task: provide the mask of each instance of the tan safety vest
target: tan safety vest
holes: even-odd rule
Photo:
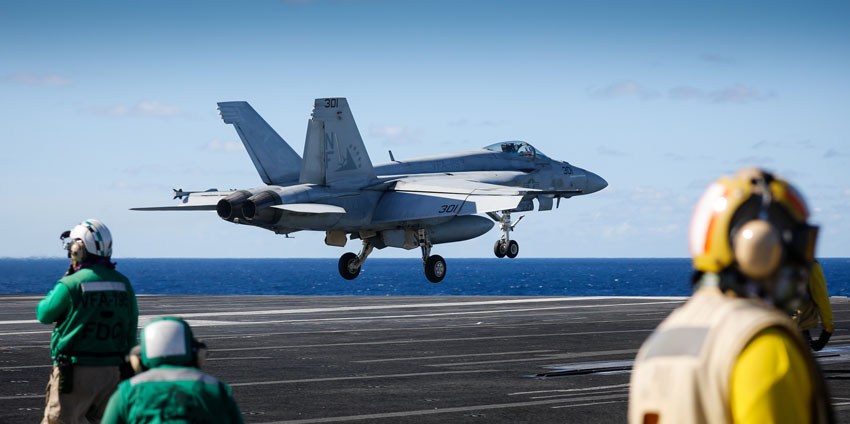
[[[643,345],[636,358],[631,377],[629,403],[629,422],[633,424],[654,423],[728,423],[732,421],[730,406],[730,377],[737,358],[752,338],[764,329],[774,327],[786,330],[797,343],[809,365],[809,374],[812,378],[813,409],[813,423],[826,422],[828,413],[823,402],[825,388],[807,347],[803,345],[795,325],[787,316],[751,300],[725,296],[718,289],[705,287],[697,291],[686,304],[676,310],[664,320]]]

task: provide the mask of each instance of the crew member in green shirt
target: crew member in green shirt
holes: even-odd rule
[[[188,324],[180,318],[165,317],[149,322],[142,331],[141,346],[133,349],[130,360],[138,374],[120,384],[110,399],[103,418],[103,424],[128,423],[243,423],[241,413],[228,385],[199,370],[206,355],[206,345],[194,339]]]
[[[74,424],[80,422],[99,423],[110,395],[114,392],[122,376],[122,366],[131,347],[137,343],[138,309],[134,291],[127,278],[115,270],[115,264],[110,261],[112,253],[112,238],[109,230],[100,220],[88,219],[62,235],[71,263],[66,274],[37,306],[37,319],[44,324],[56,323],[51,340],[52,372],[47,388],[47,397],[43,424],[63,423]]]

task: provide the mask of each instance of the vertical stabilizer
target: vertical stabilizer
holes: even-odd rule
[[[299,156],[270,126],[247,102],[240,101],[236,102],[219,102],[218,107],[223,121],[228,124],[233,124],[259,174],[263,182],[270,185],[275,184],[279,185],[298,180],[302,161]]]
[[[375,179],[376,175],[347,102],[346,98],[323,98],[315,100],[312,117],[308,123],[304,152],[304,159],[301,165],[300,182],[327,185],[337,185],[360,186],[368,184]]]
[[[311,119],[309,119],[303,154],[304,158],[301,164],[301,169],[299,182],[303,184],[311,184],[326,185],[325,175],[326,163],[324,156],[325,149],[324,140],[324,122]]]

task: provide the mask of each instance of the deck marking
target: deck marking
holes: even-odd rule
[[[567,400],[559,399],[557,400],[547,400],[481,405],[474,405],[462,407],[441,408],[421,410],[381,413],[346,416],[280,421],[261,423],[264,424],[306,424],[380,419],[387,418],[394,418],[427,415],[486,410],[536,406],[567,403]],[[617,394],[571,399],[577,402],[616,399],[621,399],[628,396],[626,395]],[[594,402],[590,403],[583,403],[563,405],[560,407],[572,407],[589,406],[599,404],[599,402]]]
[[[457,355],[443,355],[435,356],[413,357],[405,357],[384,359],[362,360],[351,362],[360,363],[372,363],[381,362],[404,361],[418,360],[441,359],[475,357],[486,356],[505,355],[526,354],[545,353],[558,352],[555,350],[534,350],[532,351],[500,352],[496,353],[467,354]]]
[[[607,355],[636,354],[639,349],[624,349],[622,350],[598,351],[541,355],[536,357],[530,358],[510,359],[502,360],[467,362],[432,364],[426,365],[432,367],[453,367],[471,365],[502,364],[500,363],[535,362],[579,358],[600,356]],[[544,368],[555,368],[560,369],[566,366],[544,366]]]
[[[5,335],[18,335],[33,334],[37,334],[52,333],[54,330],[35,330],[33,331],[21,331],[4,333],[0,333],[0,336]],[[32,320],[34,321],[20,322],[27,324],[38,323],[38,321]],[[0,324],[9,323],[9,321],[0,321]]]
[[[41,368],[52,368],[53,366],[52,364],[49,364],[45,365],[36,365],[14,366],[8,366],[0,367],[0,371],[13,370],[20,369]]]
[[[268,359],[278,359],[273,357],[267,356],[254,356],[252,357],[238,357],[216,358],[206,358],[205,361],[216,361],[237,360],[245,360]]]
[[[231,388],[232,387],[267,385],[307,383],[337,381],[362,380],[393,378],[402,378],[426,376],[439,375],[466,374],[477,373],[484,373],[503,372],[499,370],[466,370],[464,371],[451,371],[397,374],[379,375],[349,376],[347,377],[332,377],[308,379],[283,380],[271,381],[248,382],[240,383],[230,383]]]
[[[592,403],[576,404],[564,405],[550,407],[553,409],[567,408],[585,406],[591,406],[607,404],[627,402],[627,400],[615,400],[617,401],[596,402]]]
[[[571,392],[590,391],[608,389],[620,388],[629,387],[629,383],[624,383],[626,384],[622,384],[603,386],[597,386],[584,388],[562,389],[546,390],[538,391],[516,392],[507,394],[510,396],[523,395],[533,394],[548,393]]]
[[[7,400],[28,399],[43,399],[46,397],[44,393],[40,395],[29,395],[7,396],[0,396],[0,400]]]
[[[540,337],[557,337],[581,335],[615,334],[620,333],[650,332],[655,330],[653,329],[639,330],[622,330],[561,333],[531,334],[504,336],[491,336],[456,338],[434,339],[423,339],[413,340],[409,339],[385,341],[363,342],[336,343],[322,344],[278,346],[264,346],[237,348],[211,349],[210,352],[223,351],[245,351],[254,350],[277,349],[318,348],[330,347],[380,345],[446,342],[482,340],[527,338]]]
[[[420,314],[392,315],[321,318],[313,318],[282,320],[254,321],[223,321],[186,319],[192,327],[223,326],[229,326],[238,325],[243,326],[311,322],[309,323],[348,321],[361,321],[391,319],[410,319],[434,317],[491,314],[499,314],[523,312],[536,312],[567,309],[643,305],[656,305],[666,303],[680,303],[678,302],[650,302],[642,303],[580,305],[515,309],[467,311]],[[141,323],[155,316],[144,316],[139,318]],[[177,314],[173,315],[185,319],[188,315]]]
[[[535,396],[529,398],[531,399],[557,399],[555,398],[568,399],[577,396],[587,395],[587,393],[564,393],[564,394],[541,396]],[[627,388],[620,388],[622,389],[607,391],[602,391],[594,394],[606,394],[623,393],[627,394],[629,389]]]
[[[193,327],[250,326],[272,324],[291,324],[307,322],[331,322],[410,318],[422,318],[442,316],[523,312],[538,312],[546,310],[582,307],[596,307],[594,306],[571,306],[547,308],[540,308],[518,309],[491,311],[472,311],[411,315],[372,316],[304,319],[258,321],[230,321],[196,320],[190,319],[186,321]],[[35,331],[0,332],[0,337],[5,336],[37,334],[52,334],[52,330]],[[539,324],[512,324],[494,323],[486,326],[507,328],[524,326],[539,325]],[[469,327],[470,328],[481,327],[476,325],[461,325],[457,326],[418,327],[414,329],[431,329]],[[306,332],[284,332],[280,333],[246,334],[245,336],[259,336],[301,334]],[[160,317],[161,315],[146,315],[139,318],[140,327],[155,317]],[[225,336],[207,336],[207,338],[240,338],[244,336],[227,335]],[[629,322],[646,321],[657,321],[654,319],[634,319]],[[379,331],[394,330],[390,329],[368,329],[362,331]],[[563,325],[563,321],[552,320],[552,325],[559,323]],[[595,321],[595,323],[620,322],[622,321]],[[351,330],[335,330],[330,332],[346,332]],[[178,313],[171,316],[185,317]],[[608,306],[623,306],[621,305],[604,305]],[[5,323],[0,320],[0,324]]]
[[[455,307],[536,303],[585,301],[604,300],[659,300],[650,302],[607,304],[581,305],[571,306],[576,308],[651,305],[670,303],[680,303],[685,301],[686,297],[608,297],[591,296],[587,297],[538,298],[532,299],[515,299],[491,301],[452,302],[412,304],[377,305],[319,308],[289,309],[237,311],[225,312],[227,311],[178,314],[181,318],[192,318],[238,316],[276,315],[315,313],[363,311],[376,310],[424,308]],[[2,320],[0,325],[40,323],[36,320],[12,320],[8,321]],[[139,319],[152,319],[161,315],[141,315]],[[534,308],[538,310],[543,308]]]
[[[446,329],[479,329],[483,328],[498,329],[514,329],[524,327],[538,327],[555,325],[562,326],[565,324],[564,320],[554,319],[531,323],[517,323],[511,324],[499,322],[492,322],[479,325],[475,324],[438,325],[410,327],[359,328],[355,330],[348,329],[330,330],[302,331],[269,332],[259,333],[246,333],[235,335],[227,333],[216,334],[204,333],[203,337],[206,341],[214,339],[219,340],[264,337],[310,334],[327,334],[350,333],[353,331],[360,333],[366,332],[407,331],[428,331]],[[623,322],[616,320],[600,320],[593,323],[618,323]],[[632,319],[628,322],[649,321],[660,321],[656,319]],[[836,340],[835,336],[830,340]]]
[[[6,295],[4,296],[0,296],[0,301],[5,301],[26,300],[41,300],[46,296],[15,296]]]

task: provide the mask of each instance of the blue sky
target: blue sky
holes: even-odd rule
[[[547,154],[601,174],[611,185],[600,193],[563,201],[559,210],[530,214],[516,229],[522,257],[687,257],[687,225],[694,202],[708,183],[745,165],[759,165],[787,177],[804,193],[821,230],[818,256],[850,256],[850,171],[847,166],[850,153],[850,2],[701,2],[506,2],[306,0],[302,1],[97,3],[39,2],[0,2],[0,120],[0,175],[5,206],[0,211],[7,242],[0,245],[0,257],[62,256],[58,234],[85,218],[100,218],[114,231],[116,257],[336,257],[348,249],[324,246],[322,233],[297,233],[289,240],[260,229],[231,225],[206,212],[143,213],[127,211],[131,207],[169,204],[171,189],[243,188],[262,184],[231,126],[221,123],[214,106],[217,101],[248,100],[296,151],[301,152],[313,98],[347,96],[374,164],[387,161],[389,148],[398,159],[473,149],[506,139],[525,139]],[[489,257],[498,234],[495,229],[479,239],[435,248],[444,257]],[[386,248],[373,257],[417,257],[418,253]]]

